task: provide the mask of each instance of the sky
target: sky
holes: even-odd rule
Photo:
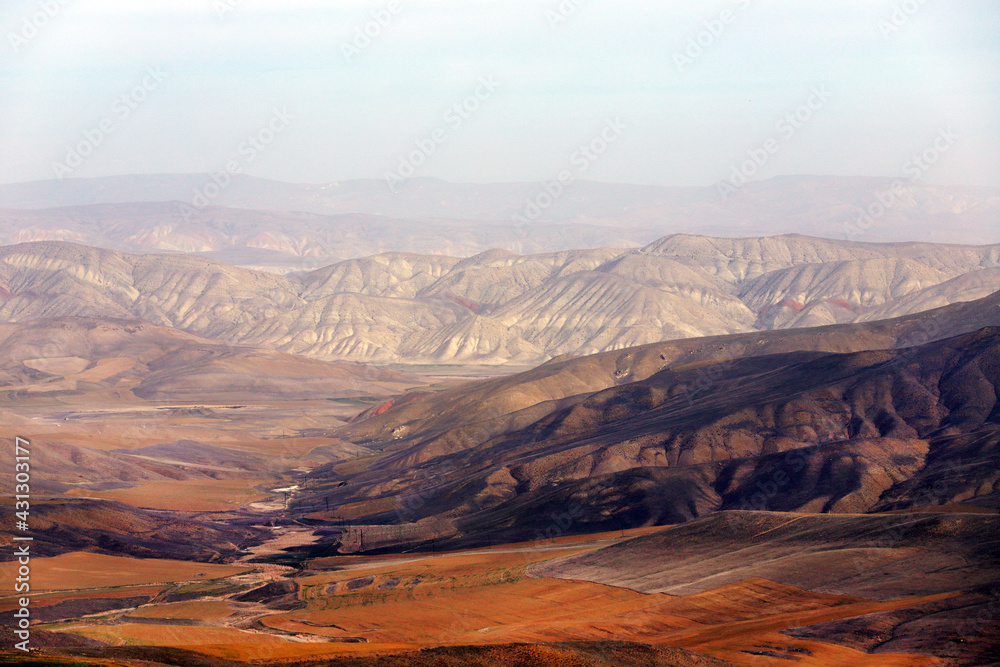
[[[126,174],[217,172],[228,168],[256,176],[300,183],[424,176],[459,182],[545,181],[567,171],[593,180],[686,187],[799,173],[901,177],[916,174],[932,183],[1000,186],[1000,4],[993,0],[727,0],[719,2],[656,0],[379,0],[3,0],[0,11],[0,183]]]

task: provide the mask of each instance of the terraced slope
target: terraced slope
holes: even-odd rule
[[[910,596],[943,594],[940,600],[838,620],[801,619],[801,625],[783,630],[787,636],[833,642],[887,657],[894,653],[922,653],[940,657],[946,665],[990,664],[996,659],[1000,625],[995,611],[1000,589],[1000,517],[973,514],[809,515],[736,511],[722,513],[594,551],[535,564],[530,570],[534,575],[596,582],[646,592],[686,596],[677,601],[682,604],[749,580],[775,582],[806,591],[881,600],[900,600]],[[697,606],[709,617],[722,612],[723,604],[707,602]],[[678,644],[705,650],[704,638]]]

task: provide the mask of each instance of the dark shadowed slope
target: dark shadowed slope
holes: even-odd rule
[[[668,368],[646,379],[598,391],[477,445],[436,436],[391,450],[359,472],[329,466],[300,499],[299,509],[316,511],[324,498],[352,508],[352,518],[378,523],[411,523],[426,519],[424,538],[522,539],[544,535],[680,522],[724,508],[817,512],[857,512],[959,502],[993,504],[1000,471],[997,461],[1000,444],[1000,327],[909,348],[841,354],[798,352],[744,358],[718,367],[705,387],[705,367]],[[421,540],[420,529],[385,533],[384,544]]]
[[[886,321],[798,330],[763,332],[689,340],[677,340],[588,356],[557,359],[524,373],[472,383],[448,391],[411,396],[363,417],[344,432],[347,437],[362,442],[394,442],[396,449],[420,443],[443,442],[442,451],[452,451],[476,445],[536,421],[565,404],[571,404],[596,391],[646,379],[665,369],[696,371],[686,390],[693,401],[711,393],[734,359],[794,352],[851,352],[909,347],[991,326],[1000,326],[1000,291],[983,299]]]

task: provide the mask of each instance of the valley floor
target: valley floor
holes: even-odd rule
[[[759,578],[746,579],[690,595],[645,594],[627,588],[530,575],[531,565],[562,557],[588,553],[664,529],[648,528],[607,534],[448,553],[419,553],[379,556],[333,556],[307,561],[302,570],[252,562],[250,557],[229,566],[127,559],[79,553],[38,560],[34,565],[40,591],[33,601],[36,618],[45,622],[35,627],[53,654],[80,657],[97,653],[109,659],[142,657],[141,647],[161,647],[162,664],[185,664],[187,650],[202,656],[199,664],[228,664],[232,661],[292,661],[391,654],[401,661],[431,654],[412,652],[443,647],[473,647],[461,651],[524,651],[509,645],[531,644],[538,653],[529,664],[595,664],[580,647],[625,641],[637,651],[661,651],[675,662],[646,662],[634,664],[775,665],[891,665],[906,666],[946,664],[927,656],[899,653],[868,653],[840,644],[783,634],[797,628],[914,608],[958,596],[960,591],[882,601],[813,592]],[[310,532],[288,530],[255,551],[265,554],[308,541]],[[13,609],[13,599],[0,601],[0,613]],[[437,664],[505,664],[484,662],[433,662]],[[12,577],[12,564],[3,565],[4,578]],[[561,662],[569,651],[578,662]]]

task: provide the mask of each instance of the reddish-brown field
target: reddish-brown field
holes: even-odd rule
[[[228,602],[218,600],[196,600],[190,601],[161,604],[142,607],[128,614],[129,617],[138,618],[169,619],[219,621],[233,614],[233,609]]]
[[[84,636],[113,645],[132,644],[155,646],[195,647],[201,645],[227,645],[246,646],[251,654],[257,644],[284,644],[287,640],[268,634],[244,631],[223,627],[201,627],[181,625],[163,625],[140,623],[125,623],[118,625],[65,626],[60,630]]]
[[[621,540],[618,532],[588,537],[569,537],[547,543],[515,545],[453,553],[330,557],[307,562],[305,575],[290,579],[298,585],[291,598],[305,606],[293,610],[270,608],[266,594],[257,602],[235,602],[232,584],[254,585],[276,580],[263,566],[220,566],[168,561],[145,561],[78,553],[36,561],[37,587],[63,591],[59,599],[84,599],[92,595],[72,589],[99,588],[91,597],[108,596],[107,586],[144,586],[143,592],[156,592],[149,584],[161,582],[195,582],[227,577],[221,587],[203,587],[202,598],[149,604],[123,616],[101,616],[49,625],[44,629],[84,636],[113,645],[180,647],[224,659],[251,661],[396,653],[431,647],[618,640],[685,649],[740,665],[786,665],[790,659],[803,666],[845,665],[915,667],[937,662],[926,656],[898,654],[870,655],[844,646],[779,634],[789,628],[909,607],[949,597],[951,593],[878,602],[850,596],[817,593],[759,578],[745,579],[686,596],[650,594],[598,583],[529,576],[525,570],[533,563],[594,550]],[[171,590],[198,591],[198,583]],[[630,538],[654,529],[628,531]],[[260,567],[260,573],[239,574]]]
[[[844,618],[924,603],[942,596],[882,602],[810,592],[764,580],[748,580],[691,596],[647,595],[626,589],[592,583],[527,577],[524,571],[528,563],[588,549],[586,545],[570,543],[555,551],[501,549],[407,559],[371,559],[366,567],[359,558],[342,563],[350,569],[298,579],[308,608],[265,617],[263,625],[286,632],[345,638],[366,638],[365,651],[402,644],[421,646],[551,642],[581,640],[624,640],[683,647],[745,665],[751,651],[783,652],[802,665],[926,665],[935,661],[922,655],[872,655],[822,642],[793,639],[777,634],[780,630],[825,620]],[[787,664],[786,659],[757,655],[754,664]]]
[[[421,645],[403,643],[387,644],[297,642],[280,640],[276,642],[260,642],[249,645],[230,642],[226,643],[196,645],[187,645],[188,649],[209,655],[230,660],[243,661],[279,661],[309,658],[332,657],[346,657],[380,655],[419,650]]]
[[[200,479],[196,480],[161,480],[144,483],[136,487],[107,491],[93,491],[82,489],[73,489],[67,492],[67,496],[98,498],[119,501],[136,507],[180,511],[218,511],[231,510],[247,504],[265,499],[271,496],[254,488],[265,481],[261,479]]]
[[[32,591],[61,591],[141,585],[192,580],[208,580],[231,576],[247,571],[249,567],[219,565],[179,561],[123,558],[83,552],[76,552],[50,558],[32,559]],[[6,583],[13,581],[17,566],[16,562],[0,563],[0,570]]]
[[[38,608],[55,605],[63,602],[77,600],[112,599],[145,596],[152,597],[165,590],[165,586],[129,586],[101,591],[91,591],[68,594],[63,593],[41,594],[32,595],[31,604],[33,608]],[[0,600],[0,614],[17,608],[17,595]]]

